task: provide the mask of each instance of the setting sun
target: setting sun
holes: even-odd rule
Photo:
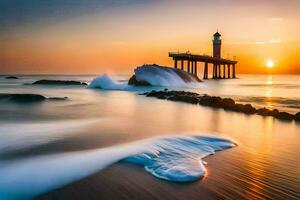
[[[269,68],[273,68],[274,64],[273,60],[269,60],[266,62],[266,66]]]

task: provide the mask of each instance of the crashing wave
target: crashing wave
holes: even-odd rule
[[[23,199],[30,198],[86,177],[119,161],[124,161],[141,165],[150,173],[159,178],[170,181],[179,182],[188,182],[196,180],[204,176],[206,171],[202,159],[207,156],[219,151],[235,146],[235,144],[229,140],[212,137],[194,136],[177,136],[171,137],[148,139],[127,144],[106,148],[67,153],[52,155],[46,155],[0,163],[0,199]]]
[[[156,65],[145,65],[138,67],[134,70],[134,74],[129,80],[128,84],[126,83],[115,81],[107,75],[102,75],[92,80],[88,87],[91,88],[99,88],[109,90],[132,90],[134,86],[152,86],[175,87],[191,87],[191,84],[201,82],[201,80],[196,76],[192,74],[186,72],[182,70],[168,67],[164,67]]]
[[[145,65],[138,67],[134,70],[135,74],[133,75],[129,81],[129,84],[138,85],[142,84],[143,85],[148,84],[153,86],[180,87],[184,86],[183,87],[187,86],[187,84],[200,82],[200,79],[196,76],[179,69],[154,65]]]
[[[89,83],[88,88],[98,88],[108,90],[130,90],[131,86],[130,86],[126,83],[122,83],[112,80],[108,75],[104,74],[104,75],[99,76],[92,80],[90,84]]]

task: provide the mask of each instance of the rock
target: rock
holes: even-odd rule
[[[137,80],[135,75],[131,76],[131,77],[128,82],[129,85],[142,86],[149,86],[152,84],[147,83],[149,82],[143,81],[139,81]]]
[[[256,109],[250,104],[244,104],[246,105],[237,103],[231,108],[229,109],[231,110],[244,113],[247,114],[252,114],[256,113]]]
[[[159,99],[167,99],[167,96],[163,94],[158,94],[156,97]]]
[[[132,76],[132,80],[130,82],[134,84],[139,82],[141,82],[136,80],[143,80],[149,83],[151,82],[149,77],[153,77],[154,79],[158,79],[161,81],[172,81],[173,78],[175,82],[179,77],[183,82],[189,83],[194,82],[201,82],[201,80],[195,75],[179,69],[170,67],[160,66],[156,64],[144,64],[146,65],[138,66],[134,71],[134,76]],[[159,85],[159,82],[156,82],[156,80],[154,80],[153,84]]]
[[[157,91],[154,91],[154,90],[146,94],[147,97],[156,97],[157,95]]]
[[[210,106],[218,108],[223,108],[223,102],[221,97],[216,97],[215,96],[211,97],[211,99],[212,105]]]
[[[271,114],[271,110],[268,109],[264,107],[264,108],[257,109],[257,114],[259,115],[266,116],[270,116]]]
[[[290,120],[294,119],[294,116],[293,115],[286,112],[278,112],[275,116],[276,118],[286,120]]]
[[[294,118],[296,121],[300,121],[300,112],[296,113],[294,116]]]
[[[18,79],[18,77],[14,76],[6,76],[5,79]]]
[[[277,115],[279,111],[277,109],[271,110],[264,107],[264,108],[257,109],[257,113],[258,115],[267,116],[273,116]]]
[[[280,112],[276,109],[275,109],[273,110],[272,110],[270,114],[272,115],[270,116],[274,116],[278,114]]]
[[[66,100],[69,98],[67,97],[50,97],[47,99],[52,100],[59,101]]]
[[[197,104],[198,102],[198,98],[184,95],[174,95],[176,96],[172,96],[168,98],[168,100],[175,101],[184,102],[193,104]]]
[[[199,100],[199,104],[206,106],[210,106],[212,103],[211,98],[209,96],[206,95],[202,96]]]
[[[50,80],[42,79],[44,80],[39,80],[31,84],[38,85],[87,85],[87,83],[82,82],[78,81],[58,80]]]
[[[11,101],[16,102],[22,103],[39,102],[43,101],[47,98],[41,95],[35,94],[0,94],[0,99],[3,100]]]
[[[233,99],[229,98],[224,98],[222,101],[223,108],[226,109],[230,109],[234,107],[235,105],[235,101]]]
[[[294,115],[290,114],[286,112],[280,112],[276,109],[272,110],[265,108],[256,109],[250,104],[245,104],[235,103],[234,99],[228,98],[222,98],[217,96],[213,96],[205,95],[202,96],[196,93],[191,92],[179,91],[170,91],[166,90],[162,91],[157,91],[153,90],[153,91],[147,93],[141,94],[150,97],[155,97],[161,99],[167,99],[173,101],[184,102],[188,103],[195,104],[199,103],[201,105],[230,110],[247,114],[254,114],[256,113],[263,116],[273,116],[279,119],[290,120],[294,119],[300,122],[300,112]]]
[[[231,110],[239,112],[242,112],[243,108],[244,105],[239,103],[237,103],[234,105],[235,106],[231,108]]]
[[[243,106],[243,112],[247,114],[252,114],[256,113],[256,110],[251,104],[247,104]]]

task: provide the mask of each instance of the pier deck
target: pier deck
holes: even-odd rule
[[[173,58],[174,62],[174,67],[178,69],[178,62],[181,62],[181,69],[184,70],[184,63],[186,60],[187,64],[187,72],[197,75],[197,63],[199,62],[203,62],[204,64],[204,72],[203,77],[204,79],[208,79],[208,64],[213,64],[212,77],[214,79],[215,79],[236,78],[235,67],[236,63],[237,65],[237,61],[233,60],[226,59],[214,57],[206,55],[200,55],[188,53],[179,53],[169,52],[169,57]],[[221,69],[221,65],[223,66],[223,70]],[[227,74],[226,71],[226,67],[227,69]]]

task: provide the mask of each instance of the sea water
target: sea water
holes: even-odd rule
[[[0,102],[0,197],[8,199],[31,197],[80,179],[121,160],[145,167],[145,173],[151,173],[155,177],[170,181],[185,182],[199,179],[208,173],[206,184],[210,189],[225,197],[243,198],[247,197],[299,199],[300,183],[299,155],[300,127],[299,123],[282,121],[273,118],[254,115],[248,115],[193,105],[149,98],[137,94],[155,89],[163,89],[168,86],[143,87],[139,88],[126,85],[127,75],[101,76],[96,79],[95,86],[101,85],[103,89],[80,86],[52,86],[30,85],[34,81],[44,79],[78,80],[90,83],[97,76],[41,76],[19,75],[20,79],[10,80],[0,76],[0,93],[33,93],[51,97],[68,97],[68,100],[23,104],[4,101]],[[195,91],[202,94],[207,93],[213,95],[233,97],[237,101],[251,103],[258,107],[276,108],[293,113],[299,112],[300,86],[300,76],[284,75],[263,76],[245,75],[238,79],[214,81],[210,80],[192,86],[180,85],[168,87],[170,89]],[[213,157],[223,156],[222,162],[210,173],[210,161],[205,167],[202,158],[229,147],[233,148]],[[35,184],[40,187],[28,187]]]

